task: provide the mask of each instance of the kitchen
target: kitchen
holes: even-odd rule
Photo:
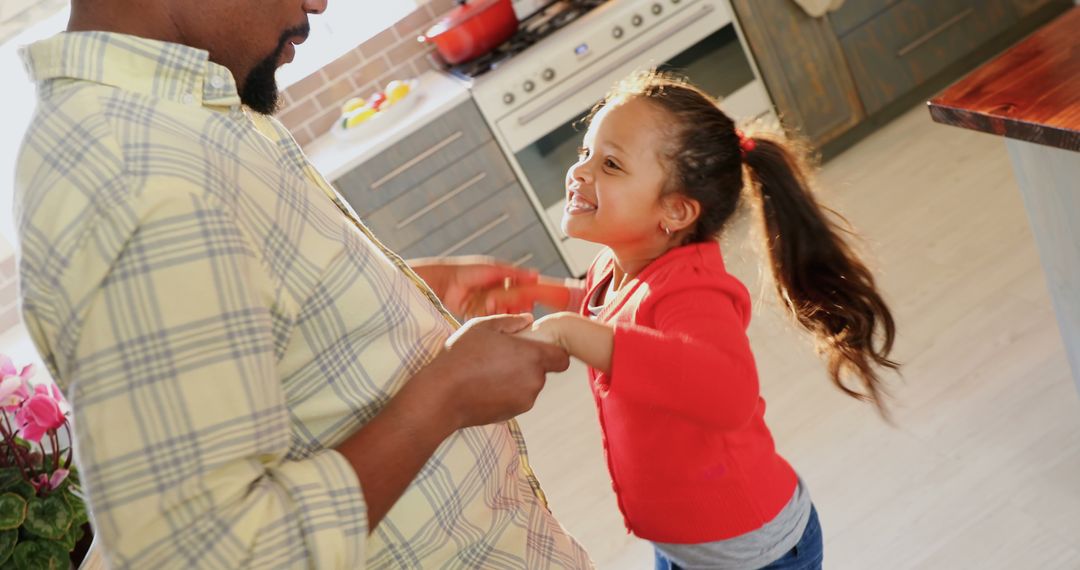
[[[915,32],[904,27],[912,2],[848,2],[828,15],[812,17],[793,1],[776,2],[771,11],[749,1],[570,2],[574,16],[537,15],[537,2],[515,3],[524,25],[561,27],[486,71],[445,73],[417,38],[455,7],[437,0],[403,8],[396,21],[306,76],[283,80],[286,105],[278,115],[315,163],[385,243],[407,257],[485,253],[557,276],[581,275],[596,250],[559,234],[563,174],[578,146],[574,124],[616,79],[636,67],[669,62],[723,98],[729,114],[769,122],[781,116],[823,150],[826,160],[820,178],[823,194],[864,234],[866,248],[899,315],[904,381],[897,384],[895,427],[830,391],[805,340],[789,331],[754,270],[758,254],[746,241],[747,222],[732,229],[723,246],[733,273],[745,280],[761,307],[750,329],[779,449],[797,464],[821,507],[829,568],[1080,567],[1079,496],[1072,483],[1080,472],[1080,411],[1039,260],[1007,156],[998,139],[932,123],[921,103],[997,51],[1069,8],[1058,2],[958,2],[952,13],[942,7]],[[648,545],[625,534],[604,467],[596,422],[580,366],[550,381],[535,409],[521,418],[534,464],[556,514],[603,568],[646,568],[652,563]],[[343,103],[355,96],[368,97],[394,79],[417,79],[415,90],[400,101],[404,113],[367,133],[336,130]],[[900,65],[866,55],[883,37],[901,42],[898,49],[925,61],[881,80],[873,71]]]

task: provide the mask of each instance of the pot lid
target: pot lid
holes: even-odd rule
[[[434,38],[460,25],[471,18],[484,12],[495,5],[506,0],[456,0],[457,5],[449,13],[427,30],[425,34],[426,38]]]

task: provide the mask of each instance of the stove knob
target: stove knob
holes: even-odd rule
[[[631,23],[636,27],[642,25],[643,21],[643,17],[639,15],[635,14],[631,19]]]
[[[624,36],[624,30],[621,26],[617,26],[612,30],[612,34],[615,39],[620,39]]]
[[[515,100],[515,95],[514,97],[513,93],[508,92],[503,95],[503,99],[504,104],[509,105],[513,104]]]
[[[523,88],[526,93],[531,92],[535,89],[535,84],[532,80],[528,80],[523,84]]]
[[[662,13],[663,9],[662,5],[658,3],[654,3],[651,7],[651,11],[653,14],[658,16]]]
[[[546,81],[550,81],[554,79],[556,75],[555,69],[551,68],[546,68],[542,73],[542,78]]]

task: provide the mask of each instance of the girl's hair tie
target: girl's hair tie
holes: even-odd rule
[[[745,158],[747,154],[753,151],[756,147],[756,141],[752,138],[747,136],[739,129],[735,129],[735,133],[739,139],[739,146],[743,157]]]

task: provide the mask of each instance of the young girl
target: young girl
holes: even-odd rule
[[[566,175],[567,205],[561,226],[568,235],[609,246],[593,263],[583,283],[548,281],[490,293],[478,301],[490,311],[529,308],[535,300],[565,311],[538,320],[526,335],[560,345],[587,365],[604,437],[610,475],[628,530],[655,544],[657,568],[821,568],[823,536],[806,487],[776,450],[763,418],[765,408],[747,335],[751,303],[746,287],[726,271],[717,239],[734,212],[743,192],[745,170],[751,182],[748,196],[761,210],[768,253],[779,296],[798,323],[816,336],[833,382],[849,395],[883,405],[876,367],[897,368],[887,357],[894,339],[894,321],[869,272],[841,238],[842,232],[810,194],[803,168],[794,153],[774,138],[744,136],[710,97],[692,85],[667,75],[652,72],[625,79],[592,113],[579,158]],[[854,377],[862,390],[846,387],[841,377]]]

